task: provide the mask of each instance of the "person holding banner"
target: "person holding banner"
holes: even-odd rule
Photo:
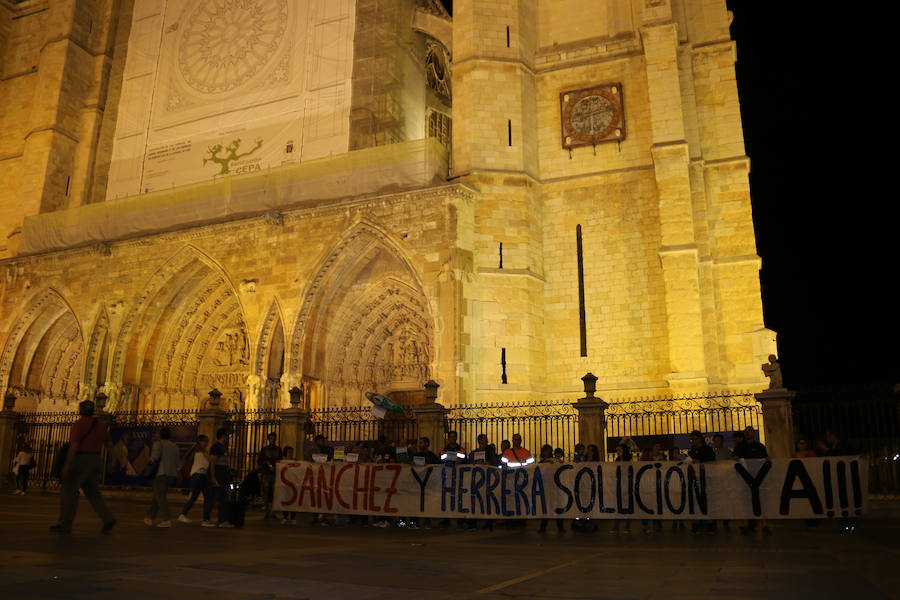
[[[268,444],[260,450],[258,457],[259,479],[261,491],[265,505],[265,513],[264,520],[268,520],[274,517],[272,509],[273,494],[275,479],[275,466],[279,460],[283,459],[282,449],[278,446],[276,433],[270,432],[267,436]]]
[[[632,457],[631,452],[629,448],[626,444],[621,443],[615,447],[616,457],[614,462],[632,462]],[[631,521],[630,519],[617,519],[613,519],[613,526],[609,533],[614,534],[618,534],[620,531],[620,525],[624,523],[624,533],[628,534],[630,533]]]
[[[501,458],[502,466],[512,468],[526,466],[534,464],[535,460],[531,452],[522,446],[522,436],[517,433],[512,436],[512,446],[504,452]]]
[[[476,447],[468,455],[467,460],[469,464],[478,465],[488,465],[496,467],[500,466],[501,462],[495,445],[489,443],[489,439],[487,435],[482,433],[477,436],[476,441]],[[478,519],[469,519],[467,523],[469,531],[475,531],[478,527]],[[483,519],[484,523],[484,528],[493,531],[493,519]]]
[[[690,439],[691,447],[688,454],[691,461],[701,463],[714,462],[716,458],[715,450],[707,444],[704,435],[698,430],[693,430],[690,434]],[[716,522],[713,520],[697,520],[692,524],[691,533],[697,534],[705,523],[709,533],[716,533]]]
[[[540,450],[540,464],[549,464],[562,463],[562,460],[555,458],[553,449],[551,445],[545,443]],[[558,533],[565,533],[564,519],[557,518],[556,522]],[[541,520],[541,524],[539,528],[539,533],[545,533],[547,529],[547,524],[549,520],[545,518]]]

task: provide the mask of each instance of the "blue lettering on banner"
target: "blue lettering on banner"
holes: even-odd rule
[[[512,494],[512,490],[509,489],[508,481],[509,475],[513,474],[511,469],[502,469],[501,474],[501,514],[504,516],[514,516],[515,512],[511,509],[507,507],[507,496]]]
[[[475,512],[476,500],[478,508],[477,514],[486,514],[485,505],[480,490],[485,486],[485,472],[484,467],[474,466],[472,469],[472,479],[470,492],[471,496],[470,503],[472,507],[472,511]]]
[[[468,514],[470,511],[463,506],[464,498],[469,491],[468,488],[464,487],[465,475],[473,468],[468,466],[460,466],[458,469],[459,472],[458,477],[458,489],[457,494],[458,498],[457,503],[459,513],[464,514]]]
[[[486,499],[486,515],[497,515],[501,515],[501,510],[498,498],[497,499],[496,491],[500,483],[501,473],[499,469],[494,468],[486,470],[486,477],[487,483],[485,495]]]

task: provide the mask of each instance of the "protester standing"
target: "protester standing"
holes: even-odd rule
[[[631,452],[627,445],[623,444],[618,444],[615,449],[616,456],[615,461],[618,462],[632,462],[632,457]],[[620,530],[620,525],[624,524],[624,533],[630,533],[631,519],[617,519],[619,518],[613,520],[613,526],[609,533],[618,534]]]
[[[713,444],[712,448],[715,455],[715,461],[732,460],[732,452],[728,448],[724,446],[724,435],[716,433],[713,437]]]
[[[110,444],[109,425],[94,416],[95,406],[93,401],[88,400],[79,403],[79,417],[70,430],[68,451],[61,471],[62,487],[60,494],[60,509],[59,522],[49,528],[52,532],[70,533],[77,510],[80,489],[103,522],[101,532],[108,533],[115,527],[116,521],[106,504],[100,491],[100,484],[102,472],[102,463],[100,454],[104,446]]]
[[[27,491],[29,475],[34,463],[32,449],[29,443],[25,442],[15,457],[13,463],[13,473],[15,477],[16,488],[13,495],[25,495]]]
[[[553,447],[548,444],[546,444],[541,447],[539,456],[540,456],[539,462],[542,464],[553,464],[563,462],[562,460],[555,457]],[[563,534],[565,530],[565,520],[560,518],[555,519],[558,532]],[[541,533],[545,533],[549,519],[541,519],[541,524],[538,531]]]
[[[297,511],[283,511],[283,517],[281,523],[283,525],[290,523],[292,525],[297,526]],[[288,461],[293,460],[294,448],[290,446],[285,446],[282,451],[282,460]]]
[[[522,436],[517,433],[512,436],[512,446],[503,452],[501,459],[503,466],[510,467],[515,467],[526,466],[534,463],[534,457],[530,451],[522,446]]]
[[[767,451],[764,445],[756,440],[756,430],[751,426],[747,426],[741,436],[735,435],[738,442],[733,451],[733,457],[737,460],[759,460],[767,458]],[[765,519],[753,520],[747,520],[745,527],[740,528],[742,534],[749,534],[755,530],[757,526],[757,521],[762,522],[762,531],[764,535],[770,535],[771,531]]]
[[[171,441],[171,430],[167,427],[162,427],[159,432],[160,439],[154,443],[151,449],[151,460],[156,466],[156,473],[152,481],[153,498],[144,522],[149,527],[165,528],[171,527],[170,512],[168,502],[168,490],[175,482],[180,469],[179,451],[177,445]],[[160,515],[160,520],[155,523],[156,514]]]
[[[208,527],[233,528],[234,526],[229,520],[227,500],[232,477],[228,464],[227,449],[229,431],[225,428],[219,428],[216,432],[216,440],[210,449],[209,454],[210,467],[207,493],[204,497],[203,518],[202,527]],[[217,516],[218,520],[214,523],[211,519],[213,509],[218,506]],[[209,502],[205,502],[208,497]]]
[[[699,430],[695,430],[690,433],[690,439],[691,447],[688,454],[692,462],[702,463],[713,462],[717,459],[714,449],[707,444],[704,436]],[[691,533],[698,533],[704,524],[710,533],[716,533],[716,522],[713,520],[695,520],[692,526]]]
[[[273,518],[272,507],[275,478],[275,468],[278,461],[282,459],[283,455],[282,450],[277,443],[277,436],[274,432],[270,432],[267,436],[267,445],[260,450],[257,461],[259,472],[260,491],[265,505],[265,512],[264,521]]]
[[[185,504],[177,520],[182,523],[191,523],[188,513],[202,492],[204,495],[204,504],[211,502],[207,495],[210,461],[207,451],[208,443],[208,436],[201,434],[198,437],[193,450],[190,456],[191,462],[189,477],[191,491],[189,498]]]

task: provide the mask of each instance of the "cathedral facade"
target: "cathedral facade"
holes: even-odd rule
[[[307,408],[360,405],[367,390],[385,393],[403,404],[421,402],[423,381],[437,380],[444,405],[577,398],[583,373],[593,371],[603,398],[759,390],[766,384],[759,366],[774,349],[774,332],[764,328],[748,180],[734,67],[735,53],[724,0],[455,0],[451,6],[427,0],[0,0],[0,385],[18,395],[18,410],[64,410],[102,390],[112,411],[201,407],[210,388],[219,388],[231,409],[286,407],[288,388],[301,386]]]

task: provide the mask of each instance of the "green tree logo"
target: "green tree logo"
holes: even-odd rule
[[[263,142],[262,138],[257,138],[255,145],[251,150],[238,154],[238,150],[241,144],[241,139],[237,138],[225,147],[219,144],[209,147],[207,151],[209,155],[203,158],[203,164],[206,165],[208,161],[220,165],[221,169],[217,175],[224,175],[230,173],[229,165],[230,163],[253,153],[260,148]],[[224,150],[225,155],[218,155]]]

